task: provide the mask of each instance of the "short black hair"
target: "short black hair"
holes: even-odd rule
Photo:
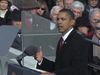
[[[75,15],[74,14],[70,9],[64,9],[66,8],[62,9],[58,12],[64,12],[68,14],[69,15],[71,19],[75,19]]]
[[[21,11],[16,9],[12,12],[12,21],[21,21]]]

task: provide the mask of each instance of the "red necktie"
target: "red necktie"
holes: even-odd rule
[[[61,36],[60,41],[60,46],[59,44],[60,48],[63,46],[64,42],[63,38]]]

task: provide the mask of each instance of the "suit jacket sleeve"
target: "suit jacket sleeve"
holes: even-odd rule
[[[37,62],[37,67],[39,69],[45,70],[43,71],[53,72],[54,70],[54,62],[49,60],[45,58],[44,57],[42,62],[41,65],[40,64],[39,66]]]

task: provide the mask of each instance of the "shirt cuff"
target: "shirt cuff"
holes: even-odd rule
[[[38,62],[38,65],[41,65],[43,61],[43,60],[42,58],[41,62]]]

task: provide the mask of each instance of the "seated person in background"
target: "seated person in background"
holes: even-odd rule
[[[64,8],[66,9],[70,9],[72,4],[75,0],[63,0]]]
[[[48,7],[45,1],[41,0],[38,1],[38,2],[40,6],[37,10],[37,13],[38,15],[43,17],[47,19],[50,19],[49,14]]]
[[[85,7],[83,3],[79,1],[74,1],[72,4],[70,9],[72,10],[75,16],[76,22],[75,26],[76,24],[75,28],[77,29],[86,36],[88,36],[89,26],[89,22],[88,15],[85,14]]]
[[[86,10],[88,14],[94,9],[96,8],[100,8],[100,0],[85,0],[86,2]]]
[[[11,25],[11,16],[12,14],[10,10],[9,9],[9,4],[8,0],[0,0],[0,25]]]
[[[93,47],[93,56],[94,64],[96,64],[100,66],[100,46],[94,44]],[[96,22],[95,26],[94,33],[92,40],[96,42],[100,45],[100,19]],[[100,71],[98,70],[96,70],[96,73],[98,73],[98,75],[100,74]]]
[[[18,49],[18,50],[22,50],[22,44],[21,31],[22,26],[21,17],[21,11],[19,10],[14,10],[12,13],[12,25],[17,27],[19,30],[19,31],[12,45],[12,47]]]
[[[57,21],[57,16],[59,12],[62,8],[63,7],[59,6],[55,5],[57,6],[53,6],[50,12],[50,20],[54,23],[51,23],[50,29],[52,29],[56,27]]]
[[[75,16],[75,20],[76,19],[82,16],[83,13],[85,8],[84,5],[84,4],[79,1],[74,1],[70,7],[70,8],[73,12]]]
[[[94,34],[92,40],[93,40],[99,44],[100,44],[100,20],[98,20],[98,21],[95,25]],[[94,61],[100,65],[100,50],[100,46],[93,45],[93,51]],[[96,58],[99,59],[98,61],[95,60]]]
[[[56,0],[55,5],[55,6],[59,6],[63,8],[64,8],[64,4],[63,0]]]
[[[40,75],[90,75],[90,73],[88,71],[88,66],[87,66],[89,61],[88,60],[88,52],[87,43],[83,38],[82,36],[78,34],[76,30],[73,28],[75,24],[75,22],[74,15],[72,11],[68,9],[64,9],[60,10],[57,16],[57,24],[58,30],[61,34],[62,33],[61,39],[59,41],[57,47],[56,55],[56,59],[55,62],[52,62],[43,57],[43,54],[41,52],[36,54],[35,58],[38,62],[37,68],[48,71],[47,73],[43,73]],[[46,70],[46,68],[49,69],[51,70]]]
[[[89,14],[89,19],[91,27],[91,31],[92,35],[93,36],[95,28],[96,22],[98,20],[100,20],[100,9],[98,8],[94,8]]]
[[[100,19],[100,9],[98,8],[96,8],[92,10],[89,14],[89,19],[91,24],[92,30],[91,31],[93,34],[92,40],[98,43],[98,41],[100,38],[100,29],[99,31],[100,23],[99,25]],[[100,57],[100,47],[95,45],[93,45],[93,52],[89,52],[93,55],[93,60],[97,65],[99,63],[100,65],[100,59],[99,61]],[[92,51],[92,50],[91,49],[91,51]]]
[[[59,12],[62,8],[63,7],[57,6],[53,6],[50,12],[50,18],[52,22],[57,23],[57,16]]]

